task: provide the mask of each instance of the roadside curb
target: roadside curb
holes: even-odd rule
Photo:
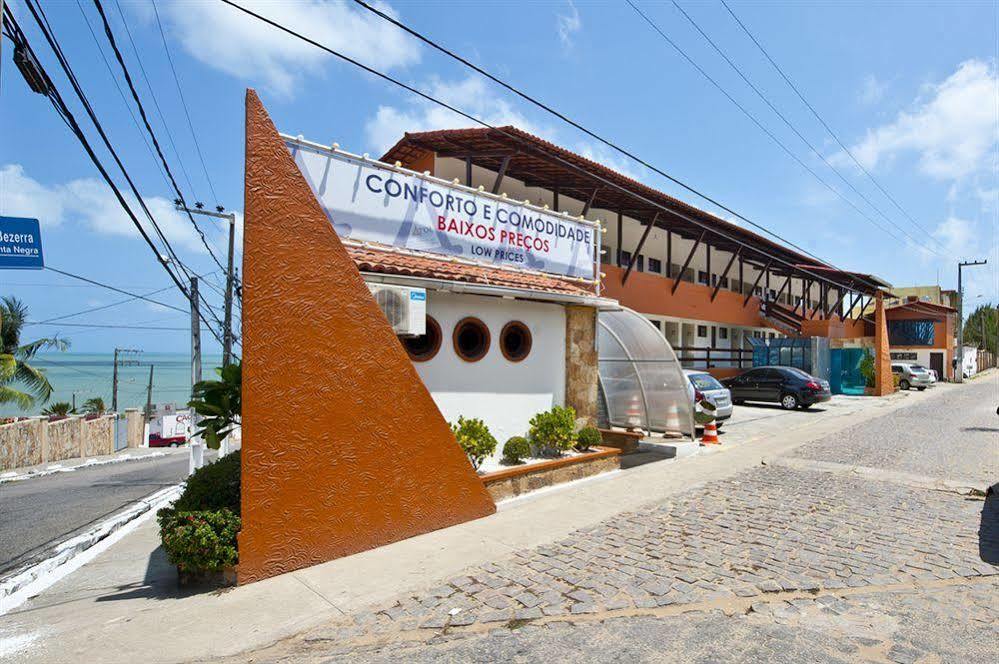
[[[126,453],[121,456],[107,459],[90,458],[76,465],[64,466],[58,462],[41,469],[20,473],[13,471],[0,474],[0,484],[21,481],[63,472],[70,472],[83,468],[129,462],[141,461],[149,459],[155,459],[170,455],[170,452],[156,452],[137,456]]]
[[[36,595],[81,566],[105,548],[122,537],[136,525],[141,516],[153,513],[159,508],[179,497],[184,484],[178,484],[156,492],[103,521],[84,533],[56,545],[52,556],[20,571],[0,581],[0,617],[32,597]],[[93,548],[102,543],[107,545],[97,550]]]

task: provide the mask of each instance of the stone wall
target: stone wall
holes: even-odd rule
[[[575,409],[579,418],[585,418],[588,424],[595,425],[597,420],[597,398],[598,370],[596,340],[596,308],[582,306],[566,306],[566,370],[565,403]]]
[[[88,421],[79,415],[51,422],[46,417],[37,417],[0,426],[0,472],[29,466],[83,457],[107,455],[114,453],[114,415],[108,415]],[[130,434],[129,443],[131,447],[133,439]],[[141,431],[137,445],[141,444]]]

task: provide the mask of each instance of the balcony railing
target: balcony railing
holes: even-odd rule
[[[753,349],[747,349],[711,347],[699,347],[681,346],[674,348],[681,365],[687,368],[697,369],[720,368],[750,368],[753,364]]]

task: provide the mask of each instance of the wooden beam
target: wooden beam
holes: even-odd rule
[[[471,157],[465,157],[466,173],[466,186],[471,187],[472,185],[472,161]]]
[[[557,214],[560,212],[560,190],[558,186],[553,187],[553,208]]]
[[[743,304],[743,308],[746,306],[752,297],[755,290],[763,276],[766,271],[768,271],[773,260],[768,261],[763,270],[759,272],[753,284],[745,298]]]
[[[825,317],[828,318],[833,311],[840,306],[842,302],[846,295],[849,291],[845,289],[839,288],[838,291],[838,297],[834,303],[825,310]],[[840,317],[841,321],[843,320],[842,311],[840,311]],[[853,283],[851,281],[850,286],[852,287]]]
[[[486,150],[474,150],[463,148],[454,148],[456,149],[436,150],[437,157],[450,158],[455,158],[465,160],[475,158],[489,158],[509,156],[516,154],[516,151],[509,148]]]
[[[672,278],[672,232],[667,229],[666,238],[667,243],[666,246],[666,275],[668,278]]]
[[[505,176],[511,157],[510,155],[503,157],[502,161],[491,191],[491,193],[495,195],[499,193],[500,186]]]
[[[706,266],[707,284],[710,288],[711,284],[712,277],[711,270],[711,246],[709,243],[705,243],[706,251]]]
[[[739,259],[739,274],[740,294],[742,294],[742,290],[744,287],[744,259],[740,252]]]
[[[741,254],[741,248],[734,253],[733,253],[723,272],[719,277],[710,297],[710,301],[714,301],[721,287],[722,280],[726,278],[730,269],[735,261]]]
[[[775,301],[779,300],[784,291],[791,283],[792,277],[789,275],[782,286],[778,291],[774,299]]]
[[[589,198],[584,205],[581,215],[585,217],[588,213],[599,191],[599,187],[593,190]]]
[[[622,280],[622,286],[626,283],[638,259],[638,256],[642,249],[658,215],[658,213],[646,227],[634,252]]]
[[[623,213],[619,211],[617,219],[617,256],[616,265],[620,268],[623,249]],[[632,257],[630,263],[635,261],[635,257]]]
[[[674,282],[672,287],[671,294],[675,294],[676,291],[682,279],[681,278],[688,266],[700,244],[706,234],[706,231],[702,231],[700,235],[693,245],[680,270],[678,275],[674,278]]]

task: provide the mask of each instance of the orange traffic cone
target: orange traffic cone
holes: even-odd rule
[[[632,396],[632,397],[625,413],[628,426],[629,429],[634,429],[639,427],[642,421],[641,416],[641,406],[637,394]]]
[[[718,437],[717,425],[713,419],[710,423],[704,425],[702,434],[701,445],[706,445],[713,444],[720,445],[721,443]]]
[[[682,426],[679,417],[678,408],[676,403],[672,402],[667,410],[665,428],[669,431],[680,431]]]

